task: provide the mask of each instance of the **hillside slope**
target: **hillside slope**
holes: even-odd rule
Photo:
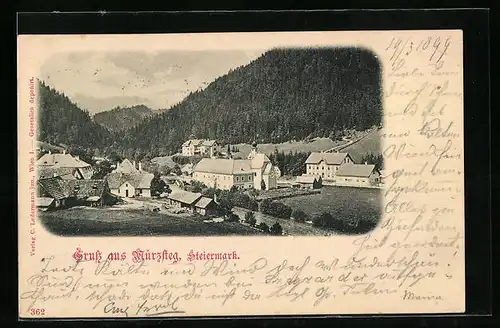
[[[93,116],[94,121],[104,126],[110,130],[116,132],[125,130],[130,128],[145,118],[153,116],[157,112],[144,105],[136,105],[138,106],[126,107],[117,107],[111,110],[97,113]]]
[[[87,148],[96,148],[103,147],[112,143],[113,139],[112,135],[108,130],[92,120],[88,112],[82,110],[66,96],[44,84],[42,81],[38,81],[39,103],[38,115],[39,119],[37,129],[37,140],[54,144],[63,144],[69,146],[75,146]]]
[[[378,129],[371,132],[366,136],[357,142],[338,151],[341,152],[346,152],[350,154],[356,163],[361,163],[362,156],[366,154],[371,154],[378,155],[382,154],[382,148],[381,131],[382,130]]]
[[[181,102],[162,114],[148,118],[126,132],[119,142],[122,149],[140,149],[146,152],[156,152],[165,153],[177,151],[182,143],[192,134],[199,138],[217,139],[221,143],[250,143],[254,140],[260,143],[277,143],[315,137],[327,137],[335,131],[354,128],[363,130],[380,123],[382,114],[380,76],[380,68],[378,60],[370,51],[354,48],[328,48],[323,49],[280,49],[270,50],[248,65],[233,70],[211,83],[206,89],[192,93]]]

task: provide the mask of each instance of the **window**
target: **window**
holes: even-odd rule
[[[128,187],[128,184],[126,184],[126,187]]]
[[[249,174],[248,179],[248,181],[251,181],[251,176]]]
[[[239,177],[237,175],[236,180],[238,183],[239,181]]]

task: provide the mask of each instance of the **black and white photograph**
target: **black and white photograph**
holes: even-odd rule
[[[381,139],[383,129],[382,68],[375,52],[361,47],[277,47],[268,49],[131,51],[81,51],[56,53],[44,62],[36,82],[38,101],[36,159],[38,217],[47,231],[60,236],[326,236],[366,234],[376,228],[382,216],[384,173]]]
[[[464,139],[464,41],[461,30],[390,30],[243,32],[158,32],[122,34],[26,35],[19,37],[18,149],[19,313],[22,318],[209,318],[267,316],[331,316],[377,314],[463,313],[466,308],[465,233],[466,229]]]

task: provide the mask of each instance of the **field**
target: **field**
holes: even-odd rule
[[[95,208],[79,207],[69,209],[46,212],[39,212],[39,219],[48,231],[57,235],[68,236],[165,236],[226,235],[259,235],[263,233],[242,224],[232,222],[208,223],[203,222],[204,218],[195,216],[175,217],[160,213],[155,213],[146,209],[125,209],[113,210],[109,208]]]
[[[254,212],[257,225],[263,222],[267,224],[270,227],[277,222],[281,225],[286,234],[292,236],[324,236],[329,235],[334,233],[317,227],[315,227],[311,224],[305,223],[299,223],[293,220],[288,219],[276,218],[272,216],[258,212]],[[248,210],[241,208],[234,208],[233,212],[241,218],[239,219],[244,219],[245,214]]]
[[[381,136],[381,130],[376,130],[371,132],[365,137],[357,142],[338,151],[341,152],[346,152],[350,154],[356,163],[361,163],[361,159],[363,155],[367,153],[380,154],[382,153]]]
[[[319,215],[323,212],[327,212],[336,218],[349,222],[368,221],[376,223],[380,220],[382,209],[382,190],[378,189],[325,186],[324,186],[321,190],[321,194],[315,194],[283,199],[279,200],[294,209],[299,209],[305,211],[311,219]]]
[[[277,144],[258,144],[258,150],[269,155],[277,149],[278,151],[286,153],[290,152],[316,152],[325,151],[336,147],[340,148],[339,152],[347,152],[352,155],[355,162],[359,162],[361,160],[361,156],[366,153],[372,153],[377,154],[381,153],[381,146],[380,142],[381,138],[381,134],[380,130],[377,129],[370,131],[357,132],[352,134],[352,140],[364,136],[362,139],[349,146],[342,148],[342,145],[350,142],[345,140],[339,141],[333,141],[328,138],[316,138],[310,141],[300,141],[288,142]],[[237,144],[236,146],[240,151],[235,156],[245,157],[250,153],[251,145],[247,144]]]

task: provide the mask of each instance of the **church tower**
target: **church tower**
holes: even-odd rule
[[[257,153],[257,144],[255,140],[252,144],[252,146],[250,154],[248,155],[248,159],[253,159]]]

